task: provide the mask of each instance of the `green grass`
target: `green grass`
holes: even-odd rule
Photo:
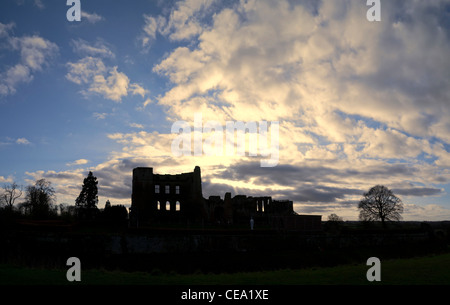
[[[188,275],[172,274],[163,274],[156,271],[152,273],[135,272],[131,273],[116,271],[94,270],[81,270],[81,283],[69,283],[66,279],[66,270],[53,270],[25,268],[8,265],[0,265],[0,285],[33,285],[40,284],[47,285],[70,284],[95,285],[99,284],[112,285],[242,285],[337,285],[341,284],[348,285],[374,284],[403,285],[450,285],[450,254],[439,255],[406,259],[400,259],[381,261],[381,282],[375,283],[367,282],[366,273],[370,266],[366,266],[365,261],[360,264],[347,265],[325,268],[318,268],[295,270],[285,270],[227,274],[192,274]]]

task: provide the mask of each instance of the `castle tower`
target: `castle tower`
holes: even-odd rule
[[[133,169],[132,203],[130,215],[132,225],[137,226],[157,222],[161,223],[174,222],[178,222],[183,219],[188,219],[194,221],[199,221],[207,216],[204,198],[202,194],[201,175],[200,167],[196,166],[193,172],[172,175],[164,174],[154,174],[152,168],[147,168],[141,167]]]
[[[156,208],[153,204],[153,195],[152,188],[154,188],[153,179],[153,168],[148,168],[141,167],[133,169],[132,192],[132,203],[130,215],[130,219],[133,225],[137,225],[149,215]]]

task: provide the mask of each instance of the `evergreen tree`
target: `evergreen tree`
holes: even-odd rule
[[[92,172],[89,172],[88,176],[84,179],[82,189],[77,199],[76,200],[76,206],[80,208],[95,209],[97,209],[98,198],[97,193],[98,195],[98,188],[97,186],[98,182],[96,177],[95,176],[94,177]]]

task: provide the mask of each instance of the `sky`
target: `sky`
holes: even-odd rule
[[[83,180],[91,170],[98,179],[100,209],[108,199],[113,204],[131,205],[132,168],[143,166],[153,167],[155,174],[191,173],[196,165],[201,167],[204,198],[231,193],[293,200],[296,213],[321,215],[324,221],[332,212],[346,220],[358,220],[358,202],[371,187],[380,184],[390,188],[404,203],[403,219],[423,221],[450,220],[450,0],[413,0],[381,1],[380,21],[371,22],[366,18],[369,7],[364,0],[278,0],[186,0],[182,1],[118,0],[81,0],[81,21],[68,21],[66,1],[42,0],[3,0],[0,4],[0,185],[14,182],[26,186],[42,178],[51,182],[56,191],[56,203],[73,205],[81,190]],[[191,153],[179,156],[171,149],[179,135],[172,128],[176,122],[184,121],[194,130],[195,115],[201,115],[202,122],[259,122],[278,123],[278,156],[275,166],[261,167],[262,153],[212,155]],[[206,142],[215,131],[204,129],[201,135]]]

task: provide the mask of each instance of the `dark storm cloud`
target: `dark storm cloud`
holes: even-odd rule
[[[75,173],[65,172],[47,172],[43,174],[42,175],[43,178],[54,179],[62,180],[65,179],[75,179],[79,178],[79,174]]]
[[[418,170],[405,164],[385,164],[381,166],[373,166],[357,169],[337,169],[325,166],[311,166],[281,165],[271,168],[264,168],[259,166],[259,163],[239,163],[221,173],[220,178],[235,180],[248,181],[252,178],[256,178],[255,183],[271,185],[276,184],[286,186],[296,185],[299,183],[323,183],[330,182],[339,183],[343,180],[351,177],[362,179],[372,179],[397,176],[400,175],[411,175]]]
[[[107,186],[99,186],[99,194],[101,193],[102,197],[120,199],[129,199],[131,203],[131,194],[132,190],[131,187],[130,187],[123,185],[116,185],[111,187]]]
[[[371,181],[384,180],[388,177],[405,176],[413,175],[417,172],[416,168],[403,164],[385,164],[378,166],[371,166],[355,169],[337,169],[325,166],[301,166],[281,164],[273,168],[266,168],[260,167],[259,163],[249,163],[241,162],[203,180],[203,188],[205,196],[214,195],[222,196],[227,192],[231,192],[233,196],[239,194],[243,194],[251,196],[260,196],[269,195],[276,199],[288,199],[298,203],[313,203],[322,204],[346,201],[347,197],[361,196],[368,190],[355,188],[351,184],[346,182],[352,179]],[[409,187],[411,188],[398,188],[393,190],[395,194],[410,196],[430,196],[442,193],[441,189],[427,188]],[[211,177],[226,179],[236,181],[244,181],[248,182],[252,179],[255,184],[262,186],[267,185],[266,190],[258,190],[239,187],[232,187],[226,184],[213,184],[209,182]],[[284,190],[270,189],[274,185],[290,187]],[[327,186],[328,182],[341,187]]]
[[[420,197],[438,195],[442,193],[442,189],[432,188],[422,188],[416,187],[418,188],[402,188],[392,189],[393,193],[397,195],[410,196],[415,196]]]

